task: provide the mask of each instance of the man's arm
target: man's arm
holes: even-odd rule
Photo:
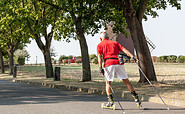
[[[98,60],[99,68],[102,68],[102,57],[99,53],[98,55]]]
[[[132,58],[135,57],[125,48],[124,47],[123,52]]]
[[[126,48],[123,48],[123,52],[129,56],[136,62],[138,63],[139,60],[132,55]]]
[[[104,75],[104,71],[102,67],[102,55],[100,54],[98,54],[98,59],[99,69],[101,74]]]

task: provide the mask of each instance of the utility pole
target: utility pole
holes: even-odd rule
[[[36,57],[36,66],[37,64],[37,55]]]

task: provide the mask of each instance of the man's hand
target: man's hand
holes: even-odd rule
[[[99,70],[101,75],[102,74],[104,77],[104,69],[100,67]]]
[[[135,57],[133,55],[132,59],[135,60],[133,61],[138,63],[140,61]]]

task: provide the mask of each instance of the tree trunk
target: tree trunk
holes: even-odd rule
[[[9,74],[12,75],[13,75],[13,71],[14,61],[13,57],[14,53],[13,51],[10,51],[8,52],[9,56]]]
[[[84,30],[81,24],[82,22],[81,17],[76,18],[74,14],[75,13],[71,13],[72,17],[75,21],[76,33],[80,44],[82,59],[82,70],[83,74],[82,79],[83,82],[87,81],[91,81],[91,73],[90,64],[89,57],[88,48],[84,34]]]
[[[83,82],[87,81],[91,81],[91,72],[89,58],[88,48],[85,37],[83,33],[80,33],[78,37],[80,38],[79,41],[81,50],[82,60],[83,75],[82,80]]]
[[[139,60],[139,65],[143,71],[150,81],[157,81],[153,64],[149,48],[148,47],[146,39],[143,31],[142,22],[139,21],[136,16],[133,10],[126,10],[128,11],[132,11],[130,12],[125,13],[129,15],[126,15],[126,19],[128,26],[129,30],[130,30],[134,45],[134,46],[136,50],[137,56]],[[139,82],[142,83],[148,82],[147,81],[141,72],[140,73],[140,78]]]
[[[112,4],[114,4],[118,6],[122,7],[124,16],[126,20],[128,27],[129,30],[131,34],[131,36],[133,40],[134,46],[136,50],[137,56],[139,60],[139,65],[143,71],[150,81],[157,81],[153,64],[151,57],[151,56],[147,43],[143,30],[142,23],[143,16],[145,11],[148,0],[142,1],[139,2],[141,3],[138,11],[135,10],[133,4],[132,0],[121,0],[123,1],[117,0],[107,0]],[[142,83],[148,82],[147,81],[141,72],[140,70],[140,78],[139,82]]]
[[[54,74],[53,73],[53,68],[51,60],[50,51],[48,50],[47,49],[44,53],[45,66],[46,72],[46,78],[52,78]]]
[[[1,47],[0,50],[0,61],[1,73],[5,73],[4,64],[3,55]]]

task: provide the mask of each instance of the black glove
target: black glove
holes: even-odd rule
[[[135,61],[133,62],[137,62],[137,59],[133,56],[132,59]]]
[[[100,73],[104,75],[104,69],[100,67],[99,69]]]
[[[130,60],[131,57],[125,54],[123,54],[123,58],[127,59],[125,60]]]

